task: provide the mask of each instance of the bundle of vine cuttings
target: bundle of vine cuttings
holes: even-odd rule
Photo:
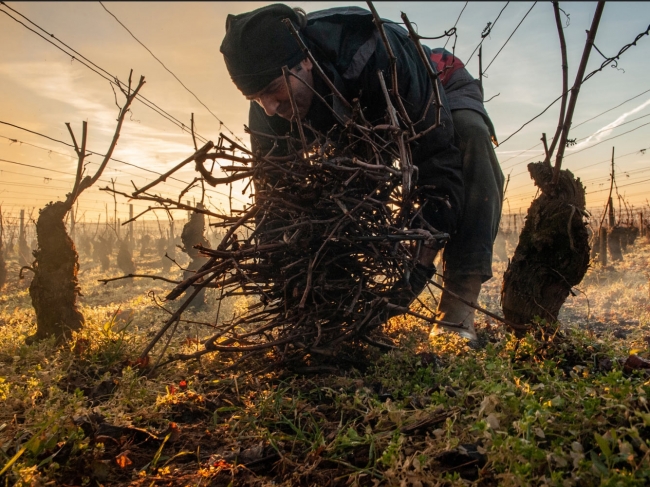
[[[186,359],[214,351],[229,352],[266,352],[272,349],[282,360],[313,354],[334,355],[344,342],[363,340],[376,344],[369,335],[393,315],[407,312],[416,295],[409,283],[423,247],[438,247],[450,236],[430,226],[421,213],[450,202],[431,195],[431,187],[417,185],[417,168],[413,164],[410,144],[426,133],[440,126],[442,105],[439,81],[407,16],[403,18],[433,87],[429,106],[436,119],[420,134],[405,109],[398,92],[396,62],[390,63],[390,91],[381,71],[378,75],[386,105],[385,122],[374,125],[367,121],[357,100],[347,101],[324,73],[291,24],[286,23],[314,67],[314,71],[332,91],[332,105],[321,98],[338,123],[326,133],[319,132],[295,115],[287,135],[273,136],[249,130],[251,138],[272,151],[252,151],[222,134],[216,146],[210,142],[156,181],[136,191],[129,197],[158,202],[164,209],[189,209],[218,218],[226,233],[216,249],[194,245],[208,260],[166,296],[171,301],[187,292],[185,300],[142,353],[143,359],[170,327],[175,326],[192,299],[205,287],[216,288],[218,302],[235,295],[248,295],[250,304],[244,314],[227,321],[216,320],[217,333],[203,342],[205,348],[190,355],[178,355],[173,359]],[[202,183],[226,188],[231,195],[234,183],[248,179],[253,203],[228,214],[217,214],[199,206],[194,208],[146,192],[188,162],[194,161]],[[396,61],[383,29],[383,22],[371,7],[390,58]],[[297,113],[289,76],[295,76],[284,66],[283,71],[292,105]],[[210,159],[228,176],[217,178],[205,166]]]
[[[216,249],[196,246],[209,259],[195,274],[178,285],[166,298],[174,299],[191,287],[216,287],[218,301],[237,294],[258,298],[243,316],[217,325],[220,331],[205,342],[205,349],[238,352],[264,350],[275,347],[284,355],[294,352],[334,354],[341,342],[362,339],[393,315],[405,311],[414,297],[407,280],[416,263],[421,246],[444,240],[448,236],[428,225],[421,214],[422,200],[417,191],[404,192],[403,168],[399,168],[399,154],[377,134],[370,133],[349,144],[351,126],[340,132],[336,141],[321,135],[304,148],[301,140],[289,140],[289,146],[296,148],[292,155],[281,157],[239,157],[237,162],[221,169],[232,174],[223,184],[233,185],[236,175],[252,177],[255,183],[254,204],[222,218],[225,235]],[[211,176],[204,167],[204,160],[224,155],[219,143],[216,150],[196,162],[207,183],[218,185],[220,180]]]

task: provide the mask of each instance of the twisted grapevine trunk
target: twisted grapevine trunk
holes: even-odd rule
[[[504,276],[501,299],[505,318],[513,323],[522,325],[530,323],[538,316],[550,322],[557,321],[559,311],[574,286],[580,282],[588,269],[590,253],[588,232],[583,217],[585,213],[585,192],[582,183],[568,170],[561,170],[557,186],[551,183],[553,172],[551,167],[542,163],[530,163],[528,168],[535,183],[541,190],[541,194],[529,208],[525,225],[520,235],[518,246]]]
[[[68,339],[72,332],[82,328],[85,319],[78,309],[76,300],[79,293],[77,274],[79,266],[77,253],[73,242],[66,232],[63,220],[69,207],[63,202],[55,202],[47,205],[41,210],[36,226],[37,230],[38,248],[34,253],[35,261],[33,268],[35,274],[29,288],[30,295],[37,319],[37,333],[31,337],[31,341],[46,338],[53,335],[60,339]]]
[[[201,245],[205,247],[209,247],[209,243],[205,237],[205,215],[197,212],[193,212],[182,230],[181,238],[185,251],[191,259],[183,275],[183,279],[189,278],[207,261],[206,257],[200,254],[200,251],[193,247],[196,245]],[[205,304],[205,288],[196,295],[190,306],[195,309],[201,309]],[[199,204],[199,208],[204,208],[202,204]],[[191,288],[188,293],[192,292]]]

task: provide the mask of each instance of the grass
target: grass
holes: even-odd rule
[[[592,268],[574,296],[569,298],[560,317],[560,326],[518,340],[489,318],[479,317],[481,336],[487,344],[483,350],[472,351],[462,339],[444,335],[429,341],[427,326],[416,319],[397,317],[384,330],[400,347],[387,354],[369,348],[350,356],[346,372],[302,375],[279,369],[262,375],[248,373],[260,364],[245,362],[227,372],[218,372],[238,358],[220,354],[206,355],[199,361],[173,363],[148,377],[136,357],[167,315],[150,298],[166,294],[164,282],[139,280],[132,283],[101,285],[95,281],[105,275],[83,259],[80,277],[85,328],[70,344],[57,348],[51,341],[26,346],[23,341],[36,327],[25,283],[17,280],[14,272],[0,299],[0,467],[5,485],[169,485],[364,485],[451,486],[472,485],[537,486],[648,485],[650,481],[650,378],[644,370],[625,372],[622,364],[631,352],[646,358],[650,333],[648,268],[650,246],[640,241],[623,262],[606,269]],[[196,323],[183,323],[170,344],[168,353],[191,352],[211,329]],[[495,278],[484,286],[480,304],[496,311],[504,263],[497,263]],[[250,304],[244,299],[229,301],[221,312],[228,318]],[[216,308],[187,316],[197,322],[214,320]],[[149,261],[149,272],[161,272]],[[163,343],[154,349],[153,358],[160,353]]]

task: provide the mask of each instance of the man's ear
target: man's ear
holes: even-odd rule
[[[307,56],[306,58],[302,60],[300,64],[302,68],[303,69],[309,72],[310,71],[311,71],[313,67],[313,63],[311,61]]]

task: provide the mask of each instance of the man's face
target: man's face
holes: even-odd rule
[[[264,110],[267,116],[277,115],[290,121],[293,117],[293,111],[288,89],[283,75],[273,81],[263,90],[253,95],[247,96],[247,99],[258,103]],[[297,66],[290,71],[304,81],[304,83],[292,76],[289,77],[293,94],[298,110],[301,119],[305,117],[311,105],[313,97],[313,92],[309,87],[313,87],[313,80],[312,69],[313,65],[309,59],[305,59]]]

